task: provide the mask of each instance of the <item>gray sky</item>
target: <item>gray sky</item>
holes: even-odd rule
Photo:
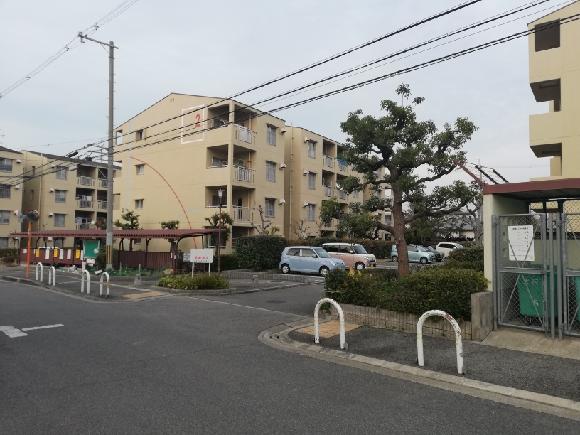
[[[460,3],[460,0],[414,0],[410,1],[358,0],[230,1],[141,0],[126,12],[96,32],[94,38],[114,41],[120,48],[116,53],[116,125],[172,91],[213,96],[226,96]],[[522,39],[350,92],[279,113],[288,123],[305,127],[340,140],[344,139],[339,126],[349,112],[359,108],[368,113],[378,114],[380,99],[395,97],[394,88],[401,82],[409,83],[415,94],[427,97],[419,112],[421,117],[433,119],[439,124],[466,115],[480,128],[467,148],[470,160],[495,167],[511,181],[522,181],[533,177],[549,175],[548,160],[535,158],[529,148],[528,115],[548,110],[545,105],[534,102],[528,83],[527,38]],[[5,146],[57,153],[64,153],[106,135],[108,61],[106,50],[89,42],[72,50],[39,75],[0,100],[0,140]],[[0,0],[0,51],[3,57],[0,72],[0,90],[27,73],[71,39],[79,30],[85,28],[119,4],[122,0],[81,1],[77,0],[31,1]],[[340,60],[238,99],[249,104],[282,91],[375,58],[522,4],[528,0],[485,0],[480,3],[429,24],[361,50]],[[524,29],[532,17],[527,17],[494,29],[396,62],[263,108],[267,109],[383,74]],[[561,0],[555,0],[536,9],[538,17],[546,13],[539,10],[561,4]]]

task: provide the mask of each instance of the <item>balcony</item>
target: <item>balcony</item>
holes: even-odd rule
[[[251,209],[247,207],[233,206],[233,216],[232,216],[234,223],[250,223],[251,221]]]
[[[108,180],[105,178],[99,178],[98,181],[98,187],[101,188],[106,189],[108,186]]]
[[[335,160],[333,157],[326,155],[324,155],[322,159],[323,159],[323,167],[326,169],[334,169]]]
[[[549,113],[531,115],[529,121],[530,147],[537,157],[553,156],[561,154],[562,141],[565,134],[564,129],[563,112],[551,112]]]
[[[342,190],[338,190],[338,198],[342,200],[346,200],[348,195],[347,194],[346,192]]]
[[[77,199],[77,208],[82,209],[92,209],[93,207],[93,201],[90,199]]]
[[[234,124],[234,136],[237,141],[248,144],[254,144],[254,133],[252,130],[237,124]]]
[[[81,176],[77,177],[77,184],[81,186],[92,187],[94,187],[95,183],[95,180],[91,177],[84,176]]]
[[[247,168],[239,166],[234,166],[234,181],[237,182],[254,183],[254,177],[255,171],[252,169]]]
[[[98,200],[97,203],[97,208],[99,209],[106,210],[107,208],[107,201],[105,200]]]
[[[344,172],[346,172],[348,168],[348,163],[343,159],[337,158],[336,160],[338,165],[339,171]]]
[[[324,192],[325,197],[329,198],[333,196],[333,188],[329,186],[323,186]]]

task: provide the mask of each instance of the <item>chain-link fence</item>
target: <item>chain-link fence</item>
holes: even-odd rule
[[[580,214],[571,213],[564,216],[565,238],[564,254],[565,262],[565,281],[563,299],[563,327],[564,333],[575,335],[580,335]]]

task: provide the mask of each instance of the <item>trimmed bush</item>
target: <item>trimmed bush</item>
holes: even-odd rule
[[[224,254],[220,255],[221,259],[221,271],[229,270],[238,269],[239,267],[238,257],[234,254]],[[217,256],[215,256],[212,266],[212,270],[217,271],[218,262],[217,260]]]
[[[287,245],[286,239],[279,236],[249,236],[247,237],[241,237],[237,240],[236,247],[236,255],[238,259],[238,264],[240,268],[245,268],[257,271],[272,269],[277,269],[279,264],[282,251]]]
[[[451,252],[446,262],[445,266],[446,268],[463,269],[471,269],[483,272],[484,268],[484,252],[483,247],[473,247],[469,248],[459,249]]]
[[[13,263],[18,261],[19,251],[17,248],[2,248],[4,249],[0,249],[0,258],[3,263]]]
[[[411,313],[419,315],[431,309],[439,309],[447,312],[456,318],[471,319],[471,293],[482,291],[487,288],[487,281],[481,272],[467,269],[451,269],[434,267],[424,269],[416,273],[397,279],[395,273],[362,273],[350,274],[343,272],[332,272],[327,276],[326,287],[326,294],[340,303],[344,303],[381,308],[399,312]]]
[[[159,286],[178,290],[214,289],[224,289],[229,288],[229,282],[226,278],[216,274],[211,275],[207,274],[197,274],[193,276],[188,274],[184,275],[168,275],[161,278],[158,284]]]

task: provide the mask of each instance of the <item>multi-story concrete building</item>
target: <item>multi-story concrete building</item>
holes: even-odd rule
[[[530,85],[536,101],[549,103],[548,113],[531,115],[529,124],[530,134],[530,147],[537,157],[551,157],[550,166],[550,178],[565,178],[580,177],[580,124],[578,120],[580,116],[580,57],[578,53],[578,43],[580,39],[580,21],[560,22],[560,20],[580,13],[580,2],[575,2],[531,23],[528,28],[537,30],[529,36],[529,67]]]
[[[102,228],[106,225],[107,195],[107,165],[99,162],[64,157],[55,155],[24,151],[22,155],[24,170],[24,183],[22,209],[25,211],[36,210],[40,212],[39,220],[33,224],[33,231],[68,229],[79,229]],[[72,241],[54,240],[54,246],[63,246]]]
[[[206,219],[217,213],[221,203],[223,213],[227,213],[233,220],[232,233],[225,246],[229,248],[237,237],[277,228],[282,235],[284,229],[284,209],[286,201],[284,191],[284,174],[287,169],[284,150],[284,135],[288,134],[284,120],[248,107],[236,101],[217,98],[171,93],[118,127],[118,152],[114,158],[123,165],[122,176],[115,181],[115,216],[119,216],[123,210],[133,210],[139,215],[142,228],[160,228],[161,222],[178,219],[180,228],[209,226]],[[163,249],[152,242],[151,249]]]
[[[21,230],[21,223],[19,218],[22,208],[22,189],[23,157],[22,153],[0,146],[0,248],[15,247],[19,246],[17,240],[10,237],[10,233]]]

